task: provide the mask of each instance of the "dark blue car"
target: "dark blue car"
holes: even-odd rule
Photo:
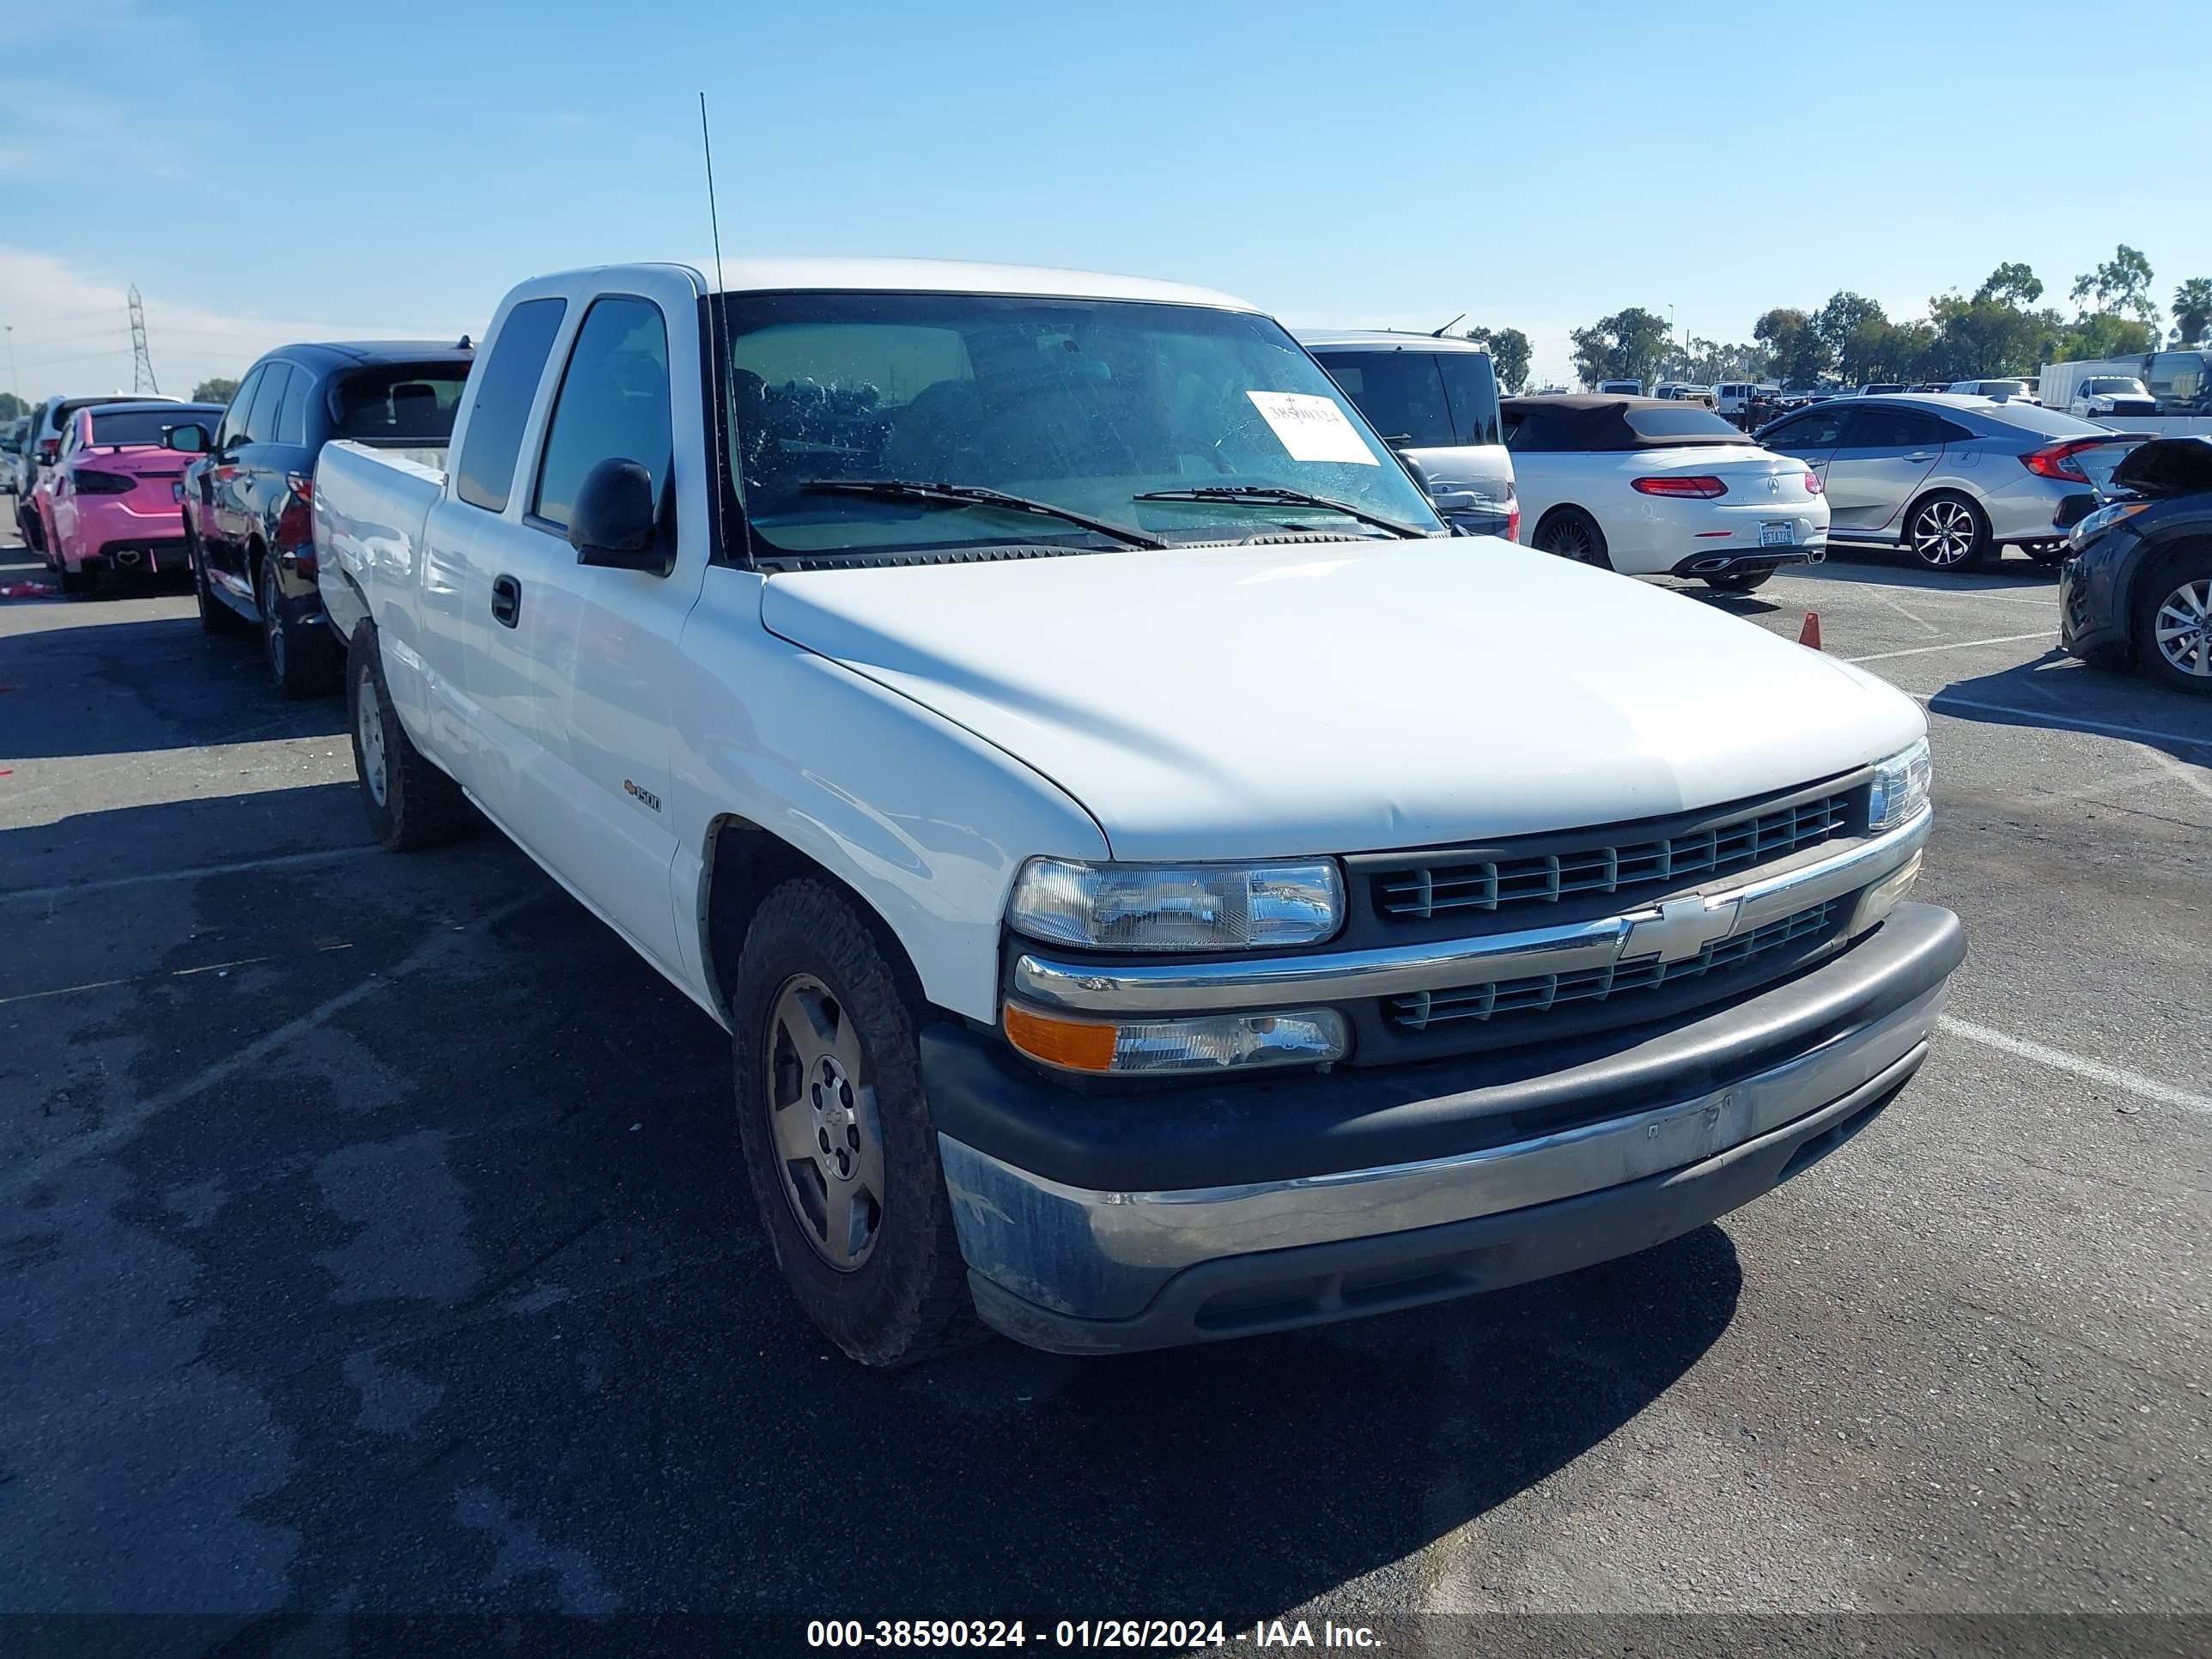
[[[2062,644],[2072,655],[2115,665],[2130,663],[2157,683],[2202,695],[2212,695],[2212,438],[2186,437],[2149,441],[2135,448],[2112,474],[2106,502],[2081,520],[2070,534],[2072,554],[2062,574]]]
[[[311,523],[313,470],[321,445],[336,438],[394,450],[444,451],[474,353],[465,337],[458,343],[390,341],[293,344],[274,349],[251,368],[212,434],[198,425],[180,426],[171,435],[172,447],[203,456],[184,479],[184,527],[203,627],[210,634],[260,628],[273,682],[285,697],[330,695],[339,688],[342,650],[327,629],[317,590]]]

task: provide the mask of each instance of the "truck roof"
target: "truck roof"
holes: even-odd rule
[[[1149,278],[1087,271],[963,261],[906,258],[782,257],[725,260],[718,291],[730,293],[815,290],[936,292],[1057,298],[1127,300],[1255,312],[1260,308],[1235,296],[1196,286]],[[690,266],[702,292],[716,291],[718,284]],[[580,271],[561,274],[564,277],[587,274]]]
[[[1291,330],[1295,337],[1309,347],[1367,346],[1380,349],[1463,351],[1490,355],[1490,348],[1462,337],[1432,334],[1427,331],[1340,328],[1304,328]]]

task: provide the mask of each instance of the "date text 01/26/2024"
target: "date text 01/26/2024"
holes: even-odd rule
[[[970,1620],[811,1620],[806,1628],[807,1644],[815,1649],[887,1649],[931,1651],[970,1649],[1021,1649],[1030,1645],[1060,1650],[1115,1649],[1180,1651],[1241,1645],[1257,1650],[1330,1649],[1342,1650],[1373,1650],[1382,1645],[1376,1632],[1365,1626],[1345,1626],[1324,1620],[1317,1627],[1306,1620],[1264,1620],[1249,1628],[1228,1629],[1225,1621],[1141,1619],[1059,1620],[1048,1622],[975,1619]]]

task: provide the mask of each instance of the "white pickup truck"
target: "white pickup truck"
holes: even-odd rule
[[[830,260],[744,264],[720,289],[673,264],[605,268],[528,282],[507,297],[474,363],[444,471],[341,442],[322,451],[313,499],[320,592],[345,639],[354,743],[368,819],[388,847],[425,847],[487,817],[734,1037],[737,1135],[781,1271],[808,1316],[858,1360],[900,1364],[984,1325],[1064,1352],[1132,1349],[1300,1326],[1506,1285],[1646,1248],[1751,1200],[1864,1127],[1920,1066],[1964,939],[1949,912],[1905,902],[1929,833],[1930,767],[1921,712],[1881,681],[1684,598],[1491,538],[1449,536],[1389,448],[1279,324],[1227,295],[1156,282],[989,266]]]

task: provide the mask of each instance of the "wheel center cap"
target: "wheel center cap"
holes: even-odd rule
[[[813,1121],[816,1162],[826,1180],[848,1182],[858,1173],[861,1145],[860,1125],[855,1097],[848,1078],[834,1058],[823,1057],[818,1063],[808,1090]]]

